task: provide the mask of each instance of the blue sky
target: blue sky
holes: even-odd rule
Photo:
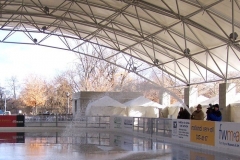
[[[0,74],[1,72],[0,81],[0,86],[5,87],[7,83],[7,80],[13,76],[17,77],[18,81],[21,83],[27,76],[31,74],[35,74],[43,77],[49,80],[59,73],[69,68],[73,63],[76,58],[75,53],[46,47],[42,47],[33,45],[8,44],[0,43]]]

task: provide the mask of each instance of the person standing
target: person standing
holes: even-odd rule
[[[214,110],[213,110],[207,114],[207,120],[212,121],[221,121],[222,119],[222,114],[220,110],[219,109],[219,105],[218,104],[214,104],[216,105],[212,105],[214,106]]]
[[[187,107],[189,110],[189,105],[186,105],[186,109],[185,107],[183,111],[184,113],[184,118],[182,119],[190,119],[190,112],[188,112]]]
[[[198,103],[197,110],[195,110],[192,114],[191,119],[194,120],[204,120],[204,112],[202,110],[202,106],[199,104]]]
[[[183,107],[181,107],[179,112],[178,115],[177,119],[190,119],[190,115],[186,108],[184,110]],[[187,107],[188,107],[188,106],[187,105]]]
[[[180,110],[178,114],[177,119],[183,119],[184,115],[183,107],[180,107]]]

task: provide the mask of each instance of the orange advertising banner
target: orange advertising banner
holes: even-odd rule
[[[190,141],[196,143],[204,144],[214,146],[215,144],[215,122],[211,121],[192,120],[191,120],[190,133]]]

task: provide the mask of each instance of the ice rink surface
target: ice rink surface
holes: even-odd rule
[[[138,138],[126,135],[112,133],[80,132],[81,133],[68,134],[57,132],[42,132],[38,133],[30,132],[24,133],[0,133],[0,160],[143,160],[147,159],[152,160],[159,160],[157,159],[166,160],[239,160],[240,158],[235,156],[221,154],[220,152],[215,152],[204,150],[183,147],[183,145],[179,146],[175,144],[164,143],[160,141],[144,138]]]

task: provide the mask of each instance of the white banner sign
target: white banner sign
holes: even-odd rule
[[[177,139],[185,140],[186,141],[190,141],[190,120],[176,119],[177,120],[172,120],[172,138]]]
[[[133,131],[133,118],[129,117],[124,117],[123,120],[123,129],[126,131]]]
[[[240,150],[240,125],[239,123],[225,122],[215,122],[215,129],[216,127],[215,134],[215,146],[218,147],[228,148],[231,149]]]
[[[110,128],[113,129],[119,129],[125,131],[132,131],[133,129],[133,118],[131,117],[110,117]]]
[[[122,117],[110,117],[110,128],[113,129],[122,129]]]

